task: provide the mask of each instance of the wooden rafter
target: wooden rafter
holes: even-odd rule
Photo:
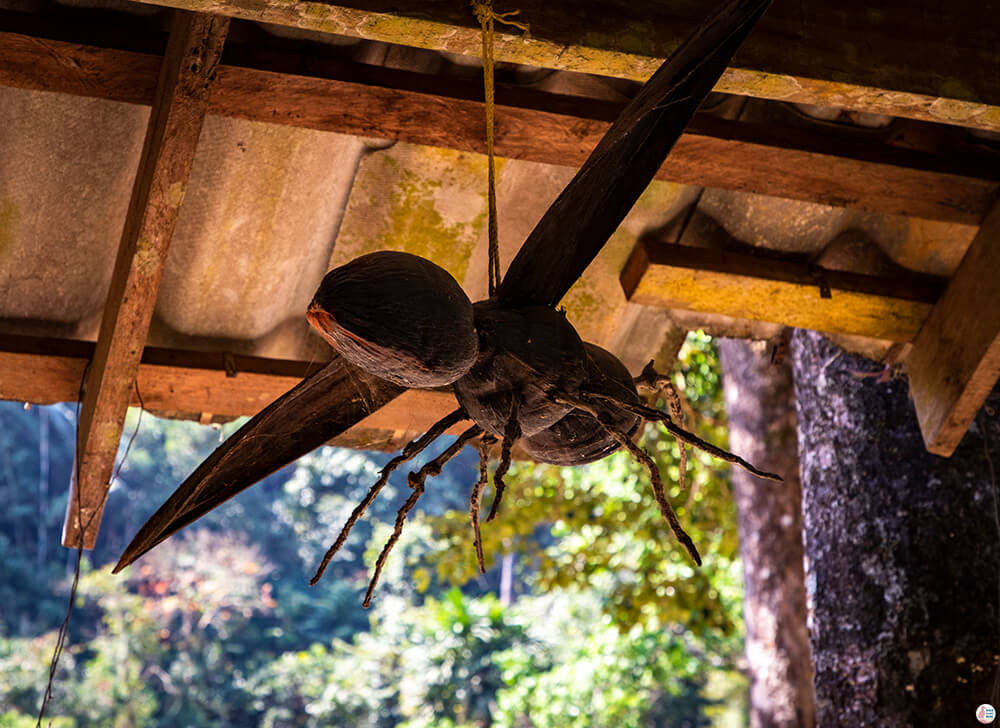
[[[906,360],[910,389],[927,449],[931,452],[946,457],[952,454],[1000,377],[1000,304],[997,297],[1000,284],[1000,203],[998,203],[980,229],[941,298],[930,314],[915,340],[913,348]]]
[[[915,0],[880,3],[877,8],[862,0],[819,0],[809,3],[776,3],[716,86],[717,91],[796,102],[838,106],[879,113],[1000,130],[1000,80],[995,73],[997,0]],[[627,0],[551,0],[524,8],[521,18],[531,26],[530,38],[499,28],[494,52],[498,60],[644,81],[692,29],[706,9],[702,0],[681,0],[669,3]],[[254,0],[141,0],[146,3],[228,15],[252,20],[469,55],[480,54],[479,28],[466,3],[452,0],[399,0],[389,3],[366,0]]]
[[[228,18],[179,12],[175,16],[159,79],[94,355],[85,378],[78,438],[78,472],[71,488],[63,534],[64,545],[93,548],[125,418],[153,312],[164,265],[207,108],[209,92],[228,29]]]
[[[131,401],[132,406],[141,404],[152,412],[168,412],[194,417],[207,413],[219,417],[229,418],[253,415],[297,384],[306,376],[321,367],[322,363],[271,359],[241,355],[146,347],[143,352]],[[89,342],[16,336],[0,336],[0,399],[18,400],[38,404],[76,401],[86,366],[94,354],[95,345]],[[446,391],[410,390],[372,414],[335,441],[363,445],[368,433],[420,433],[456,407],[454,396]]]
[[[743,319],[900,342],[913,340],[943,288],[941,282],[923,277],[901,280],[815,268],[808,264],[747,254],[672,244],[651,245],[639,243],[620,276],[628,300],[642,304],[725,315]],[[829,297],[821,295],[828,288]]]
[[[980,224],[1000,186],[1000,163],[943,152],[922,151],[832,134],[819,135],[792,129],[700,116],[688,128],[657,175],[660,179],[965,224]],[[209,102],[209,113],[335,132],[387,138],[466,151],[483,152],[481,87],[478,83],[359,64],[320,60],[287,53],[264,53],[239,47],[227,51],[227,62],[219,66]],[[138,103],[151,103],[155,90],[157,56],[12,33],[0,33],[0,84]],[[619,112],[622,105],[500,85],[498,94],[496,151],[503,157],[578,167]]]

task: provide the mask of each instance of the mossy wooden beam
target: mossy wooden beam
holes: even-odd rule
[[[928,451],[948,458],[952,454],[1000,377],[1000,211],[999,202],[983,224],[939,301],[923,325],[905,362],[912,397]]]
[[[78,461],[70,491],[63,533],[63,545],[94,547],[127,411],[156,300],[159,284],[208,104],[209,92],[229,26],[229,18],[178,11],[175,16],[167,49],[163,62],[104,312],[94,356],[85,376],[78,439]]]
[[[828,105],[1000,131],[1000,80],[994,72],[1000,62],[1000,51],[995,32],[1000,2],[914,0],[873,4],[857,0],[794,2],[777,2],[717,84],[717,91],[795,102]],[[667,4],[650,0],[554,0],[545,3],[498,5],[498,10],[521,7],[519,19],[531,25],[530,37],[498,23],[495,55],[498,60],[645,81],[711,7],[698,0],[679,0]],[[479,55],[481,48],[477,25],[466,2],[450,0],[355,0],[335,2],[289,0],[142,0],[147,3],[227,15],[264,22],[469,55]]]
[[[909,342],[913,340],[938,297],[943,286],[939,280],[921,276],[900,280],[817,268],[805,263],[754,255],[680,245],[639,243],[621,274],[621,282],[627,298],[633,302],[667,308],[726,315],[736,318],[900,342]]]

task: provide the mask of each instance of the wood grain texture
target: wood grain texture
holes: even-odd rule
[[[928,452],[950,458],[1000,376],[1000,233],[1000,202],[987,218],[948,285],[943,295],[926,320],[905,363],[909,378],[911,394]]]
[[[161,56],[38,37],[24,33],[2,32],[0,36],[0,85],[11,87],[99,98],[136,104],[152,105],[162,63]]]
[[[589,155],[587,161],[539,221],[511,263],[495,296],[506,306],[538,305],[555,306],[598,254],[654,176],[732,56],[770,4],[770,0],[729,0],[707,17],[641,89],[640,93],[629,103]]]
[[[893,214],[979,225],[1000,188],[1000,155],[983,152],[978,159],[962,154],[912,150],[878,142],[862,141],[826,129],[808,131],[696,115],[655,175],[659,179]],[[480,83],[392,69],[239,46],[226,51],[210,96],[209,113],[236,118],[476,152],[486,152],[481,126],[484,113]],[[155,93],[158,58],[147,54],[12,33],[0,33],[0,85],[149,104]],[[579,168],[625,105],[497,84],[496,149],[501,157]],[[924,145],[935,148],[934,128],[926,124]]]
[[[228,19],[180,12],[175,17],[155,97],[93,359],[86,375],[80,421],[78,471],[69,497],[63,535],[63,545],[94,547],[125,416],[149,327],[168,250],[207,108],[209,90],[228,30]]]
[[[904,342],[913,340],[943,288],[943,282],[922,276],[901,280],[815,268],[808,264],[773,258],[679,245],[650,245],[639,243],[620,276],[627,299],[640,304],[727,315],[737,318],[775,323],[833,333],[840,333]],[[830,288],[831,298],[821,298],[819,284],[821,280]]]

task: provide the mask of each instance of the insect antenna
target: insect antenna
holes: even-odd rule
[[[393,531],[378,557],[363,603],[364,608],[369,608],[373,594],[386,560],[389,554],[401,535],[403,526],[408,514],[424,491],[426,477],[439,475],[444,465],[456,455],[465,445],[468,441],[481,434],[482,430],[478,425],[473,425],[466,430],[445,450],[438,456],[426,464],[416,473],[411,472],[408,477],[409,485],[413,492],[398,511]]]
[[[383,468],[378,479],[363,499],[354,509],[337,538],[325,554],[309,584],[313,586],[319,581],[333,557],[345,543],[351,530],[386,484],[390,475],[394,470],[420,453],[449,428],[455,424],[468,418],[463,408],[459,408],[438,421],[422,435],[407,443],[399,455],[390,460]]]

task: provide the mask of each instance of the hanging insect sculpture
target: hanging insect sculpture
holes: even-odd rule
[[[408,476],[412,494],[399,510],[394,531],[379,556],[364,602],[368,605],[386,558],[401,534],[404,521],[424,490],[426,477],[434,475],[472,439],[482,436],[480,479],[473,488],[470,507],[480,570],[484,570],[478,512],[479,499],[486,480],[489,444],[500,441],[500,460],[494,474],[495,495],[487,522],[497,515],[504,493],[504,481],[515,442],[520,439],[527,454],[539,462],[573,466],[587,464],[625,447],[648,469],[656,501],[674,534],[697,564],[702,563],[696,547],[679,522],[666,497],[660,474],[652,458],[631,440],[644,420],[661,421],[676,438],[766,478],[777,478],[677,427],[666,413],[643,405],[628,369],[611,352],[582,341],[564,314],[545,306],[506,307],[492,299],[473,304],[449,273],[430,261],[405,252],[383,251],[362,256],[327,274],[309,309],[308,320],[348,362],[374,375],[407,387],[452,386],[460,406],[403,449],[403,453],[389,462],[325,556],[311,583],[317,582],[334,554],[343,546],[350,531],[387,482],[390,473],[423,450],[450,427],[466,419],[474,422],[439,456]]]
[[[601,249],[657,171],[679,135],[771,0],[729,0],[701,25],[640,90],[525,242],[501,282],[494,234],[490,246],[490,298],[473,304],[453,277],[437,264],[406,252],[383,251],[365,255],[327,273],[309,308],[306,319],[336,350],[333,360],[252,418],[201,465],[140,530],[119,561],[116,571],[243,489],[347,429],[406,389],[451,386],[460,407],[404,447],[385,467],[325,555],[311,583],[315,583],[395,469],[424,451],[435,439],[463,420],[473,422],[439,455],[408,476],[411,494],[398,511],[393,532],[378,558],[364,603],[368,607],[381,570],[428,478],[434,475],[467,444],[479,437],[481,476],[471,491],[470,510],[479,567],[483,569],[479,511],[491,450],[499,445],[499,461],[493,477],[495,494],[487,522],[495,517],[502,503],[504,484],[515,442],[535,461],[568,466],[583,465],[624,448],[649,471],[654,498],[673,533],[696,563],[701,563],[697,549],[674,514],[655,462],[633,439],[643,422],[660,422],[678,441],[745,468],[759,477],[781,480],[677,426],[668,413],[644,405],[638,394],[637,383],[653,384],[659,377],[650,367],[635,379],[612,353],[583,340],[556,305]]]

